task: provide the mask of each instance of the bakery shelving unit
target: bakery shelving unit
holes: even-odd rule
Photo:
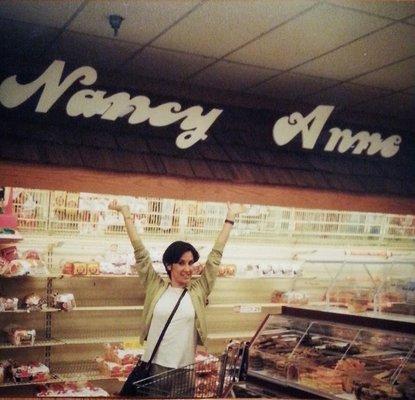
[[[5,294],[19,296],[35,291],[50,294],[56,291],[74,293],[77,306],[70,312],[58,311],[50,307],[40,312],[0,314],[22,321],[33,317],[42,332],[42,341],[37,339],[32,349],[9,346],[0,348],[11,357],[35,353],[38,360],[50,365],[54,381],[85,379],[102,381],[105,388],[110,392],[120,388],[119,379],[104,375],[93,360],[103,352],[103,343],[137,342],[144,299],[144,289],[135,275],[62,275],[61,264],[66,261],[89,261],[105,252],[112,243],[124,252],[130,248],[121,217],[107,210],[108,201],[115,196],[40,190],[18,189],[14,207],[24,239],[19,250],[37,249],[44,254],[50,274],[42,277],[21,277],[0,280],[2,288],[8,286]],[[250,340],[257,327],[267,314],[278,314],[283,304],[270,302],[273,290],[307,290],[311,302],[321,305],[324,293],[332,283],[348,245],[358,244],[388,255],[392,253],[407,254],[414,259],[415,217],[376,214],[337,212],[260,206],[252,206],[248,215],[240,216],[224,255],[224,263],[238,265],[238,274],[233,277],[219,277],[209,299],[207,314],[209,329],[207,345],[211,352],[220,354],[230,339]],[[203,260],[222,225],[226,209],[225,204],[167,199],[118,197],[119,202],[130,202],[135,223],[154,259],[160,261],[161,249],[174,240],[189,240],[197,246]],[[269,266],[280,259],[296,263],[301,262],[302,274],[272,275]],[[255,272],[244,271],[249,263]],[[22,387],[22,384],[7,384],[7,387]]]

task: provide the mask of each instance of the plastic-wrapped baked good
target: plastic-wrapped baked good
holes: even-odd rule
[[[73,274],[76,275],[87,275],[88,270],[87,265],[87,263],[81,262],[74,262],[73,265]]]
[[[40,260],[40,256],[38,252],[39,251],[33,250],[28,250],[23,253],[23,258],[27,259],[31,259]]]
[[[113,356],[112,361],[122,365],[134,364],[135,366],[139,360],[141,356],[142,352],[142,350],[136,349],[115,349],[113,352]]]
[[[17,364],[13,365],[11,369],[13,381],[17,383],[24,382],[43,382],[49,379],[50,372],[48,367],[43,364],[36,362],[25,364],[20,364],[22,365]]]
[[[230,265],[226,265],[226,276],[232,277],[235,276],[236,272],[236,265],[232,264],[228,264]]]
[[[226,276],[226,266],[221,264],[218,269],[218,275],[219,277],[223,277]]]
[[[100,266],[98,262],[89,262],[91,263],[87,263],[87,274],[90,275],[96,275],[100,274]]]
[[[282,300],[284,293],[283,291],[275,290],[274,290],[271,295],[271,302],[274,303],[282,303]]]
[[[19,258],[18,255],[17,248],[14,246],[6,246],[8,247],[1,248],[0,251],[0,256],[9,262],[11,262],[11,261]]]
[[[305,293],[294,291],[288,291],[290,292],[285,292],[282,297],[282,301],[289,304],[298,305],[303,305],[308,303],[308,297]]]
[[[29,310],[39,310],[43,308],[46,304],[44,300],[41,296],[35,293],[31,293],[31,294],[25,296],[23,299],[22,303],[23,307]]]
[[[63,383],[56,383],[39,387],[38,390],[37,397],[63,397],[67,398],[72,397],[108,397],[109,395],[104,389],[97,387],[89,382],[65,382]]]
[[[64,293],[60,294],[56,293],[53,297],[53,306],[64,311],[69,311],[76,307],[75,299],[73,294],[71,293]]]
[[[18,299],[14,297],[10,298],[11,297],[0,297],[0,311],[16,311],[18,307]]]
[[[74,263],[70,262],[65,262],[62,267],[62,271],[61,269],[62,274],[67,275],[73,275],[74,273]]]
[[[106,375],[113,377],[121,377],[124,375],[123,370],[123,366],[117,363],[109,361],[106,361],[101,358],[97,358],[96,360],[98,364],[100,371]]]
[[[3,330],[7,335],[8,339],[10,343],[16,346],[27,345],[33,346],[35,339],[36,335],[36,331],[33,329],[26,329],[14,324],[7,325]]]
[[[33,329],[22,329],[20,328],[13,331],[8,334],[8,338],[10,342],[11,343],[16,346],[27,345],[33,346],[35,339],[36,335],[36,331]]]
[[[31,264],[30,264],[29,260],[22,260],[16,259],[9,262],[7,272],[3,275],[11,277],[27,275],[30,273],[30,268]]]

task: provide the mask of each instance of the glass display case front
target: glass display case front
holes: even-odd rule
[[[268,381],[293,387],[331,399],[369,400],[376,399],[415,399],[415,335],[392,332],[296,317],[280,315],[268,315],[262,326],[254,337],[249,350],[248,365],[248,375]]]

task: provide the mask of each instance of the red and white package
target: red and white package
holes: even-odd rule
[[[121,365],[137,364],[141,357],[144,353],[144,349],[140,348],[138,349],[134,348],[130,349],[126,349],[120,344],[105,344],[105,349],[104,360],[114,362]]]
[[[124,375],[123,371],[123,367],[119,364],[109,361],[105,361],[103,358],[99,357],[96,360],[98,364],[99,370],[104,374],[111,377],[123,377]]]
[[[17,383],[28,382],[43,382],[48,380],[50,376],[50,372],[48,367],[43,364],[36,362],[26,364],[18,365],[13,365],[11,369],[13,381]]]
[[[17,248],[14,246],[9,246],[1,249],[0,250],[0,256],[9,262],[11,261],[19,258],[18,255]]]
[[[26,260],[16,259],[9,262],[6,269],[4,274],[3,275],[7,277],[12,277],[28,275],[30,272],[30,264],[29,260]]]
[[[128,377],[134,368],[136,364],[125,364],[127,365],[122,365],[122,372],[124,377]]]
[[[124,365],[132,364],[136,365],[139,360],[142,354],[142,350],[136,349],[126,349],[128,350],[120,349],[115,349],[114,352],[113,361],[119,364]]]

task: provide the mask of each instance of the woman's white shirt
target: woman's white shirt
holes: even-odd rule
[[[186,293],[181,302],[166,332],[157,352],[155,357],[152,362],[165,367],[178,368],[194,363],[197,339],[195,325],[195,311],[189,293]],[[158,301],[155,307],[147,339],[147,348],[141,360],[148,362],[159,337],[174,307],[183,291],[183,288],[175,288],[170,285]]]

